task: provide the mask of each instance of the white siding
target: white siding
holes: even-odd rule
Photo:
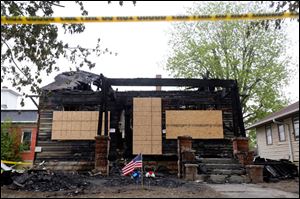
[[[287,125],[285,125],[285,134],[286,140],[282,142],[279,141],[278,129],[277,124],[272,123],[271,125],[272,133],[272,138],[273,144],[269,145],[267,145],[266,138],[266,126],[261,126],[256,129],[257,137],[258,153],[260,157],[265,158],[278,160],[281,159],[288,159],[290,154],[288,140],[288,134],[289,130]],[[299,161],[299,141],[296,141],[294,136],[294,132],[291,118],[284,120],[285,123],[289,123],[290,127],[290,136],[292,145],[294,161]]]

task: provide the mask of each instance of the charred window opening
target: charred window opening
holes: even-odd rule
[[[81,107],[76,105],[64,105],[63,108],[64,111],[81,111]]]

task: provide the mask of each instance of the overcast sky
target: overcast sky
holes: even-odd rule
[[[131,78],[138,77],[155,77],[156,74],[162,74],[163,77],[167,77],[170,75],[164,69],[166,59],[168,52],[168,31],[171,27],[172,22],[149,22],[145,23],[137,22],[129,23],[90,23],[86,24],[86,29],[84,33],[76,36],[62,36],[66,42],[75,45],[79,44],[85,47],[91,48],[95,46],[97,38],[101,37],[101,43],[103,48],[107,48],[113,52],[117,52],[118,56],[110,55],[104,55],[99,57],[95,57],[96,67],[90,71],[97,74],[103,73],[106,77],[127,77]],[[193,6],[194,2],[185,1],[183,2],[165,2],[161,1],[157,2],[138,2],[135,7],[132,2],[125,2],[122,7],[116,2],[109,4],[106,2],[93,1],[83,3],[90,16],[137,16],[145,15],[149,16],[154,15],[181,15],[186,14],[186,8]],[[299,100],[299,23],[295,22],[289,22],[289,37],[291,40],[291,48],[289,49],[294,61],[298,65],[294,67],[296,71],[290,85],[286,89],[286,93],[292,100],[292,102]],[[56,8],[55,16],[80,16],[79,8],[71,2],[61,2],[66,8]],[[54,73],[47,77],[43,77],[43,81],[42,86],[46,85],[52,82],[58,73]],[[61,72],[69,70],[69,63],[65,61],[60,61]],[[34,108],[34,105],[27,99],[25,108]],[[83,70],[89,71],[84,67]]]

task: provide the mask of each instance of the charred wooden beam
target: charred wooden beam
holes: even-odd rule
[[[28,96],[37,108],[39,108],[37,103],[36,102],[33,98],[33,96]],[[38,97],[38,96],[37,95],[37,97]]]
[[[108,112],[107,107],[108,95],[108,91],[110,86],[107,84],[107,80],[105,79],[103,83],[103,103],[104,101],[103,105],[104,109],[103,110],[105,114],[104,119],[104,135],[107,136],[108,134]]]
[[[237,119],[237,123],[240,131],[240,136],[245,137],[246,137],[245,129],[243,119],[242,109],[239,95],[238,91],[237,82],[233,88],[233,92],[234,96],[233,97],[236,104],[236,110],[237,116],[236,114]]]
[[[232,101],[231,106],[232,104],[232,116],[233,126],[234,136],[238,137],[239,135],[239,130],[237,124],[237,104],[234,92],[234,90],[231,90],[231,95]]]
[[[127,78],[107,78],[108,81],[110,85],[115,86],[180,86],[201,87],[224,87],[229,88],[234,86],[235,82],[232,80],[210,79],[190,79],[180,78],[176,79],[172,78],[164,78],[160,79],[156,78],[135,78],[131,79]]]

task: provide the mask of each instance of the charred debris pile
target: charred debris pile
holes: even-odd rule
[[[14,190],[37,191],[45,192],[48,191],[59,191],[74,190],[83,189],[87,187],[90,183],[82,176],[76,173],[70,173],[56,172],[44,170],[39,170],[35,171],[27,171],[22,174],[15,173],[12,177],[12,184],[9,185],[9,188]]]

